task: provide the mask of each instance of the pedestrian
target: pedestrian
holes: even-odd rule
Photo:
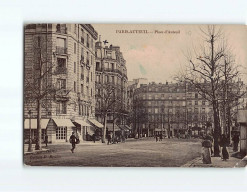
[[[158,142],[158,135],[156,135],[155,138],[156,138],[156,142]]]
[[[160,135],[160,141],[162,141],[163,137],[162,132]]]
[[[203,164],[209,164],[213,163],[211,161],[211,153],[209,148],[213,147],[212,146],[212,144],[210,140],[208,139],[210,138],[204,138],[203,142],[202,143],[202,158]]]
[[[180,132],[178,130],[177,137],[179,140],[180,138]]]
[[[185,131],[185,139],[188,139],[188,131]]]
[[[107,134],[109,135],[107,137],[108,141],[107,145],[109,145],[111,142],[111,134]]]
[[[70,142],[72,145],[72,147],[71,152],[74,153],[74,151],[76,143],[77,139],[76,141],[76,135],[75,137],[74,132],[72,132],[72,135],[70,137]]]
[[[92,136],[94,144],[96,140],[96,135],[94,134]]]
[[[47,148],[48,144],[47,146],[48,143],[48,135],[46,133],[45,138],[45,142]]]
[[[188,133],[188,138],[191,139],[192,132],[189,128]]]
[[[225,161],[228,159],[229,159],[229,154],[227,148],[228,142],[227,138],[225,134],[222,134],[221,142],[222,152],[222,160]]]
[[[239,135],[237,134],[235,134],[232,139],[233,143],[233,151],[236,152],[238,151],[239,137]]]
[[[213,154],[213,136],[212,138],[211,134],[209,134],[206,136],[206,140],[207,139],[211,141],[211,148],[210,146],[211,153],[211,157]]]

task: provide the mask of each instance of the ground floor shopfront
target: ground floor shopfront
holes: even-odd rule
[[[46,141],[45,140],[45,135],[49,136],[48,137],[48,142],[50,143],[69,142],[69,139],[72,134],[72,132],[75,132],[75,135],[82,141],[86,141],[88,136],[86,135],[91,136],[97,132],[100,129],[104,126],[94,119],[77,119],[73,120],[69,119],[53,118],[49,118],[51,119],[41,119],[42,138],[41,136],[42,142]],[[37,136],[37,119],[25,119],[24,124],[24,143],[29,143],[29,138],[31,138],[32,142],[35,143],[35,140]]]

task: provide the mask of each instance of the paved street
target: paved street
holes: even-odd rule
[[[24,162],[26,165],[43,166],[91,166],[102,167],[100,166],[109,167],[147,167],[178,167],[200,156],[201,146],[200,140],[170,139],[165,139],[161,142],[155,142],[155,138],[144,138],[140,140],[128,139],[125,143],[121,143],[109,145],[103,144],[99,142],[97,143],[88,142],[77,145],[75,153],[70,153],[71,145],[67,143],[63,144],[49,145],[50,152],[37,154],[24,155]]]

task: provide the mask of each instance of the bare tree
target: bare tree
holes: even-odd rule
[[[120,94],[117,89],[116,89],[114,84],[108,83],[103,84],[97,83],[96,83],[99,90],[96,94],[96,100],[97,104],[96,109],[96,113],[100,115],[103,118],[104,124],[103,132],[102,143],[105,143],[106,130],[107,118],[108,114],[110,114],[110,112],[113,116],[113,122],[115,121],[118,115],[116,114],[119,112],[121,103],[121,98]]]
[[[180,74],[185,81],[194,86],[200,95],[209,102],[210,102],[213,108],[214,134],[214,155],[219,156],[220,152],[219,148],[219,144],[221,132],[220,117],[220,105],[226,105],[226,99],[229,106],[230,101],[229,94],[226,93],[231,83],[239,77],[239,73],[238,68],[234,63],[229,46],[227,43],[221,28],[218,28],[214,25],[208,25],[206,28],[200,29],[202,37],[203,43],[199,49],[194,49],[189,51],[186,55],[188,63],[184,72]],[[224,109],[224,116],[226,112]]]

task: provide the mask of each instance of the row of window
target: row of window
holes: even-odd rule
[[[82,105],[80,103],[78,110],[79,115],[88,116],[90,115],[91,112],[92,114],[93,108],[92,106]],[[57,105],[56,113],[59,114],[67,114],[67,105],[66,101],[60,101],[62,102],[58,102]],[[76,113],[76,105],[75,103],[74,110]]]
[[[156,122],[161,122],[163,119],[163,122],[168,122],[166,121],[174,122],[178,122],[183,120],[192,121],[206,121],[207,119],[208,118],[204,115],[198,116],[189,116],[187,117],[183,115],[178,115],[170,116],[168,119],[168,116],[165,116],[161,117],[158,115],[150,115],[145,119],[149,122],[153,121]]]
[[[126,70],[125,69],[121,70],[119,65],[117,68],[116,65],[113,63],[105,62],[104,64],[104,69],[110,71],[119,71],[124,73],[125,74],[126,74]],[[103,66],[102,68],[100,65],[100,62],[96,62],[96,71],[102,71]]]
[[[57,82],[57,88],[60,89],[66,89],[66,79],[58,79]],[[89,86],[86,86],[86,95],[89,96],[93,96],[93,90],[92,87],[90,91],[89,89]],[[84,86],[82,83],[81,86],[80,92],[83,94],[84,94]],[[77,85],[75,81],[74,82],[74,92],[77,92]]]
[[[91,38],[89,34],[84,32],[84,29],[80,28],[81,29],[77,28],[77,24],[74,24],[74,32],[77,36],[77,33],[79,38],[80,36],[80,41],[81,43],[86,45],[88,48],[92,48],[94,51],[94,41],[92,37]]]
[[[58,37],[57,40],[56,46],[56,50],[58,54],[67,54],[66,40],[67,39],[63,38]],[[86,59],[84,56],[84,49],[82,46],[81,51],[81,56],[80,61],[84,63],[85,63],[85,59],[86,60],[86,64],[89,65],[94,63],[93,60],[93,55],[90,55],[88,51],[86,51]],[[77,45],[78,44],[74,43],[74,54],[78,53],[77,52]]]
[[[103,80],[103,77],[99,76],[101,75],[96,75],[96,81],[97,83],[101,83],[102,82],[102,84],[105,80],[106,83],[111,83],[116,84],[114,83],[121,85],[122,81],[119,77],[106,75],[105,74],[104,81],[101,80]],[[127,86],[127,83],[126,84]]]
[[[93,94],[93,90],[91,87],[91,91],[89,87],[90,86],[86,86],[86,94],[87,96],[91,96],[92,98]],[[74,92],[77,92],[77,84],[74,80]],[[83,93],[84,91],[84,86],[82,83],[81,86],[80,92],[83,94],[85,93]]]

